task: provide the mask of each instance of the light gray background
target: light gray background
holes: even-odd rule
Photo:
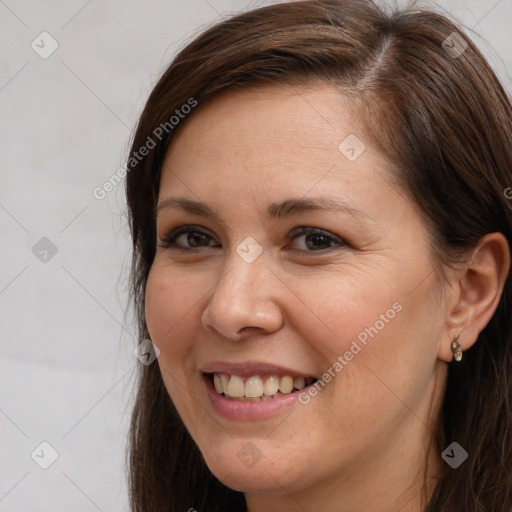
[[[102,201],[92,195],[126,160],[130,135],[147,95],[176,50],[207,24],[239,10],[274,3],[270,1],[224,0],[151,1],[77,0],[72,1],[0,0],[0,125],[1,129],[0,174],[0,221],[1,243],[0,284],[0,512],[127,511],[124,454],[132,394],[133,370],[139,363],[132,353],[138,342],[130,316],[125,318],[127,265],[130,253],[122,183]],[[481,35],[476,40],[508,88],[512,89],[511,25],[512,0],[449,0],[436,2]],[[41,469],[30,456],[43,440],[53,445],[59,456],[48,469]],[[31,48],[31,44],[45,30],[58,42],[58,49],[45,60]],[[42,237],[48,237],[58,249],[56,255],[42,263],[31,250]],[[35,459],[48,461],[49,449],[37,449]]]

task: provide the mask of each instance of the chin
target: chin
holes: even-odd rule
[[[225,443],[218,444],[215,452],[202,453],[209,469],[216,478],[229,488],[242,492],[267,492],[282,491],[283,487],[297,490],[307,484],[306,478],[309,471],[300,471],[297,461],[292,462],[284,459],[280,452],[270,456],[266,456],[255,448],[251,441],[237,440],[231,439]]]

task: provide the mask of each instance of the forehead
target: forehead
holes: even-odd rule
[[[172,174],[187,170],[188,176],[207,173],[209,181],[229,173],[232,180],[242,175],[244,180],[255,175],[276,181],[304,178],[317,179],[319,173],[327,173],[334,164],[348,168],[357,166],[352,157],[364,152],[364,161],[384,165],[384,159],[373,150],[369,151],[371,145],[363,131],[362,124],[349,99],[329,85],[317,85],[313,87],[269,86],[226,91],[203,106],[199,105],[176,133],[172,141],[163,166],[163,180],[172,179]],[[345,173],[345,178],[350,179],[350,173]]]

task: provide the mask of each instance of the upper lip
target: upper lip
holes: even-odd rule
[[[251,361],[235,363],[231,362],[216,361],[205,364],[200,370],[204,373],[225,373],[231,375],[237,375],[241,377],[248,377],[260,374],[261,375],[290,376],[296,378],[305,378],[314,377],[313,375],[296,370],[265,362],[259,361]]]

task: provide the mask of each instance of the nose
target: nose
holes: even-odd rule
[[[277,331],[282,327],[283,323],[282,313],[275,295],[279,288],[278,281],[273,273],[266,265],[262,254],[252,264],[245,261],[235,252],[230,259],[229,269],[219,280],[213,290],[212,295],[201,317],[201,324],[208,329],[212,329],[224,337],[236,341],[241,340],[243,336],[253,332],[270,333]]]

